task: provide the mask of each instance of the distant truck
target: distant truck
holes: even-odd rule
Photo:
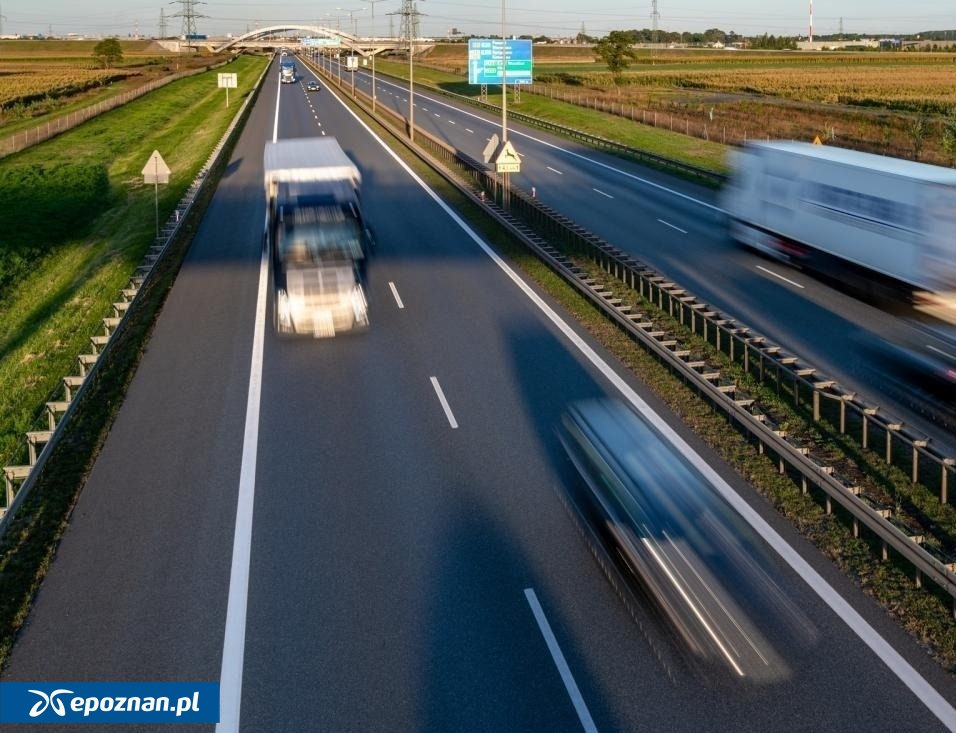
[[[280,79],[281,83],[296,83],[296,66],[294,61],[287,56],[284,56],[280,62]]]
[[[742,244],[842,282],[879,299],[901,298],[950,321],[956,320],[956,170],[833,147],[794,142],[750,143],[732,154],[732,173],[722,198],[731,237]]]
[[[278,333],[330,337],[342,332],[366,329],[369,324],[365,282],[367,259],[372,242],[371,235],[363,220],[360,207],[361,173],[332,136],[267,142],[264,151],[264,175],[267,210],[265,238],[271,252],[275,323]]]

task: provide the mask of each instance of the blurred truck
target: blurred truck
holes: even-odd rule
[[[265,231],[266,243],[271,252],[275,325],[279,333],[329,337],[341,332],[365,329],[369,324],[365,285],[366,265],[372,238],[362,218],[359,199],[361,179],[359,170],[332,136],[267,142],[264,151],[264,173],[267,210]]]
[[[795,142],[751,143],[732,153],[730,179],[723,193],[723,207],[728,214],[730,236],[740,243],[845,284],[866,295],[883,300],[901,298],[949,321],[956,321],[956,171],[937,166],[832,147]]]

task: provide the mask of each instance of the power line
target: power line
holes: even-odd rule
[[[196,18],[208,17],[197,12],[195,6],[201,4],[207,4],[201,0],[171,0],[170,4],[178,4],[182,5],[182,9],[176,13],[171,14],[170,17],[182,17],[182,36],[187,39],[197,35],[196,24]]]

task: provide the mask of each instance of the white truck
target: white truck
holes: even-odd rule
[[[296,66],[294,61],[288,56],[283,56],[280,62],[280,83],[296,83]]]
[[[267,209],[265,229],[266,246],[270,249],[273,274],[274,320],[278,333],[329,337],[341,332],[366,329],[369,325],[365,281],[367,258],[373,237],[362,219],[359,200],[361,176],[357,167],[332,136],[266,142],[264,153],[264,174]]]
[[[732,153],[730,179],[721,201],[729,219],[730,236],[741,244],[847,284],[871,296],[883,299],[900,297],[948,321],[956,320],[956,171],[942,167],[832,147],[795,142],[751,143]]]

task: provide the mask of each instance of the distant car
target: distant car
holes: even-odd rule
[[[306,86],[307,91],[319,91],[320,87],[318,83],[314,80],[308,82]]]

